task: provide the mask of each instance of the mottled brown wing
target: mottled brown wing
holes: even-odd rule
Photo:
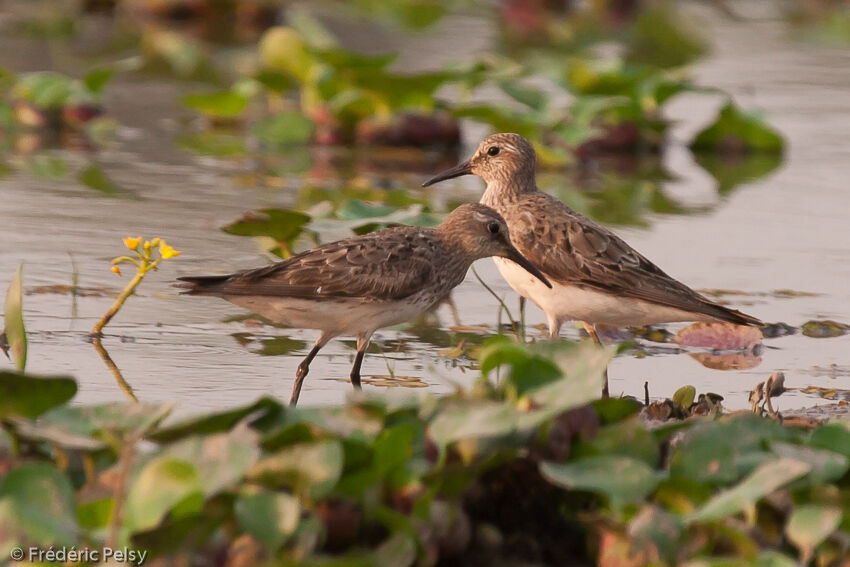
[[[179,278],[195,285],[189,292],[213,295],[293,297],[311,299],[356,298],[387,300],[402,299],[420,291],[431,279],[432,264],[429,260],[432,251],[426,250],[435,246],[434,240],[424,237],[426,229],[411,227],[399,227],[324,245],[269,266],[208,280],[208,285],[203,282],[203,277]]]
[[[605,292],[708,315],[739,324],[759,323],[757,319],[714,303],[704,298],[685,285],[672,278],[610,231],[573,211],[556,199],[544,193],[536,193],[512,203],[503,212],[511,231],[511,239],[521,253],[553,280],[564,284],[579,285]],[[540,217],[540,211],[546,211],[545,217]]]

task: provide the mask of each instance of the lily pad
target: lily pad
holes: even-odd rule
[[[741,111],[731,100],[721,110],[715,122],[710,126],[698,134],[690,146],[694,152],[717,152],[733,154],[753,152],[780,153],[784,147],[784,141],[780,134],[755,115]]]

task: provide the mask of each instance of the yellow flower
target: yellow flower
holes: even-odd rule
[[[155,247],[160,245],[161,244],[161,240],[158,236],[151,241],[151,245]]]
[[[113,265],[111,269],[112,272],[120,276],[121,275],[121,271],[119,267],[117,265]]]
[[[142,237],[136,237],[134,238],[128,237],[123,239],[124,245],[130,250],[136,250],[142,240]]]
[[[178,251],[171,247],[172,246],[167,245],[165,241],[161,241],[160,246],[160,254],[163,259],[169,259],[178,256],[183,252]]]

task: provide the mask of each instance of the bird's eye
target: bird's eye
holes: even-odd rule
[[[488,148],[487,153],[490,156],[495,156],[499,154],[500,150],[501,149],[497,146],[492,146]]]
[[[495,222],[490,222],[487,227],[489,232],[492,234],[496,234],[499,233],[500,228],[499,223]]]

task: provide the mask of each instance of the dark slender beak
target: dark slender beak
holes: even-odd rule
[[[446,170],[425,182],[421,186],[426,187],[442,181],[472,173],[472,167],[470,161],[465,161],[450,169]]]
[[[544,275],[514,247],[510,244],[505,257],[516,263],[538,279],[551,289],[552,285]]]

